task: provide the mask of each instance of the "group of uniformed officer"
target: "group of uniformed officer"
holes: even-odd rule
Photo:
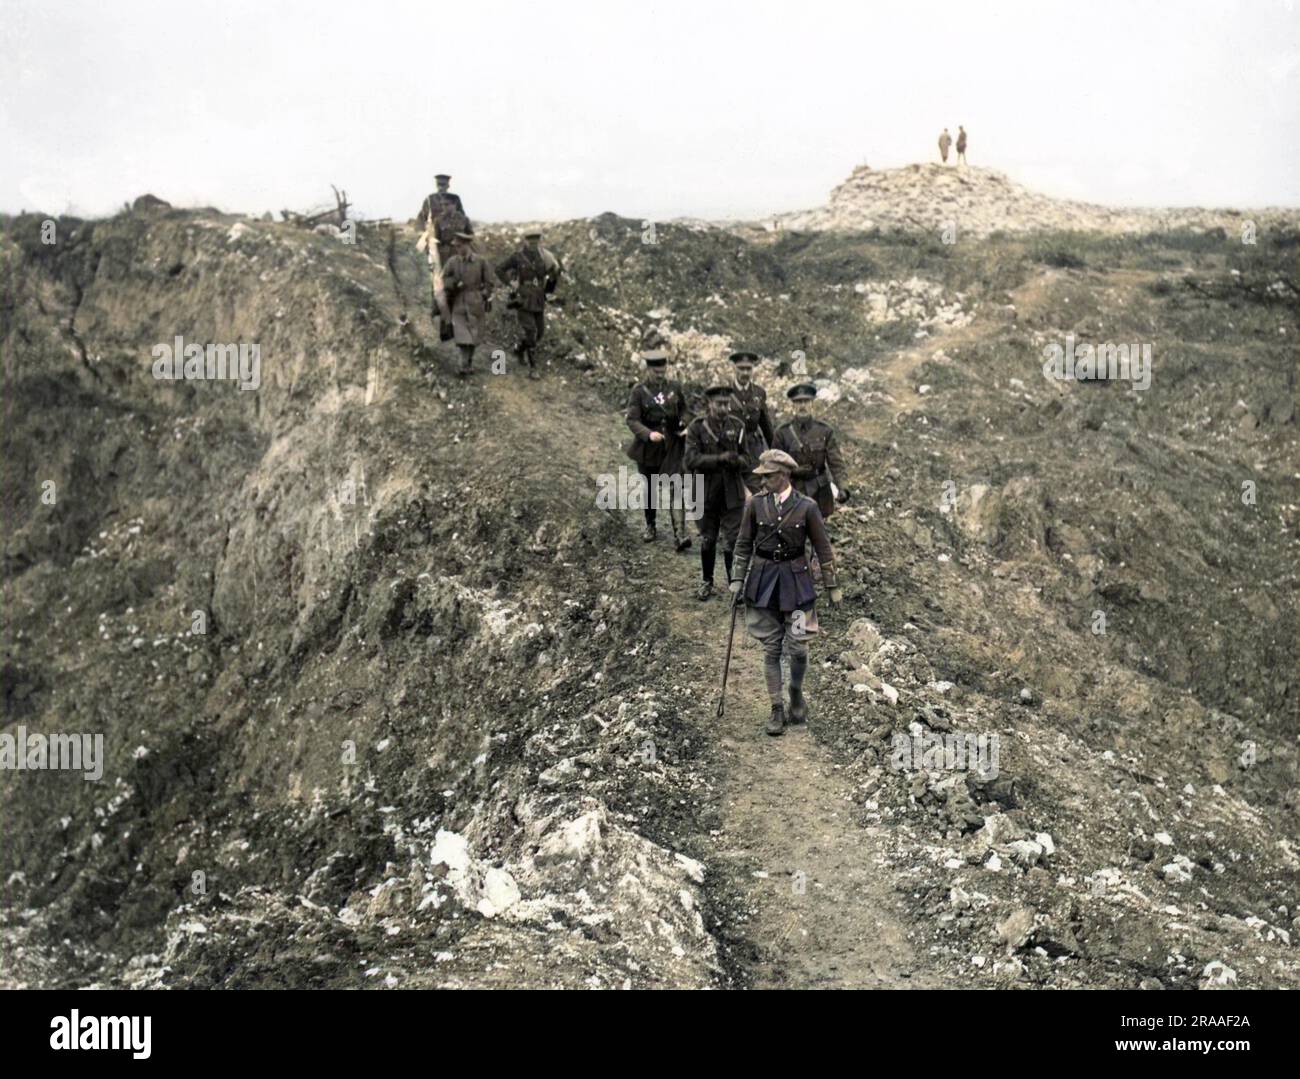
[[[763,645],[766,684],[772,708],[766,731],[772,736],[782,734],[787,723],[805,723],[809,710],[803,692],[808,640],[817,633],[815,569],[834,606],[842,601],[825,520],[849,494],[833,427],[810,414],[817,387],[809,382],[792,386],[787,393],[796,415],[775,428],[764,389],[752,377],[759,356],[749,350],[732,353],[733,379],[704,390],[704,409],[692,408],[681,383],[668,377],[668,351],[656,348],[643,353],[647,377],[632,389],[625,418],[633,436],[626,448],[646,486],[644,540],[656,540],[658,500],[650,489],[672,491],[669,510],[675,548],[680,553],[693,545],[685,524],[686,498],[694,495],[697,475],[702,481],[702,505],[695,506],[700,544],[701,580],[696,594],[701,601],[712,597],[719,539],[733,604],[744,602],[746,631]],[[460,198],[449,190],[450,176],[440,173],[419,214],[434,271],[434,311],[444,340],[453,338],[462,354],[461,375],[469,375],[494,288],[505,279],[511,288],[508,306],[516,311],[521,334],[515,350],[532,378],[538,377],[535,354],[544,332],[546,302],[562,272],[561,262],[541,245],[540,231],[526,232],[522,246],[494,267],[476,252],[474,234]],[[789,665],[788,708],[783,688],[783,659]]]
[[[702,505],[697,506],[701,572],[697,598],[707,601],[715,592],[714,579],[719,538],[733,602],[745,602],[747,631],[763,645],[766,682],[772,708],[766,731],[779,736],[788,722],[805,722],[809,711],[802,692],[809,638],[818,632],[815,605],[814,568],[805,550],[810,542],[832,605],[841,601],[825,519],[851,495],[845,483],[844,463],[831,425],[810,413],[818,389],[811,383],[794,384],[787,393],[796,415],[774,428],[765,391],[752,377],[758,355],[744,350],[732,354],[733,379],[704,390],[704,411],[693,418],[681,383],[667,377],[668,352],[655,348],[642,354],[647,377],[631,391],[625,420],[634,437],[627,448],[647,486],[677,476],[676,493],[694,491],[692,476],[703,476]],[[682,498],[675,496],[670,509],[676,551],[690,547]],[[655,502],[645,498],[645,541],[657,539]],[[789,665],[789,708],[782,690],[782,657]]]
[[[416,222],[422,230],[431,229],[437,253],[433,309],[443,340],[454,340],[461,354],[460,376],[473,374],[473,354],[481,340],[486,314],[490,312],[493,289],[504,281],[510,291],[506,306],[515,311],[521,334],[514,349],[521,363],[527,364],[529,378],[538,379],[537,350],[544,334],[546,300],[555,290],[563,268],[559,259],[541,245],[542,233],[534,229],[524,234],[522,245],[494,267],[475,249],[475,236],[459,196],[449,191],[450,175],[438,174],[435,178],[436,190],[424,200]],[[439,278],[443,295],[438,296]]]

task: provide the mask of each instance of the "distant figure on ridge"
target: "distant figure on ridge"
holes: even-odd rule
[[[959,125],[959,130],[956,142],[957,162],[960,165],[966,165],[967,135],[963,126]]]
[[[944,128],[938,140],[939,151],[941,156],[942,163],[946,164],[948,159],[948,155],[952,140],[947,128]]]

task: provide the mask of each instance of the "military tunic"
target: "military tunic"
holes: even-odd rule
[[[671,475],[683,473],[684,449],[684,425],[687,413],[685,396],[680,382],[663,380],[656,384],[649,382],[639,383],[631,392],[626,413],[626,422],[635,437],[627,448],[627,455],[637,463],[643,473]],[[662,441],[651,441],[650,432],[657,432],[664,436]]]
[[[470,252],[453,255],[443,269],[444,288],[450,304],[454,339],[458,345],[479,345],[486,313],[486,301],[490,299],[493,288],[497,283],[490,264],[479,255]]]
[[[517,315],[521,332],[521,348],[529,350],[536,348],[544,334],[544,315],[547,296],[554,292],[563,268],[559,260],[550,252],[543,248],[536,250],[526,247],[513,252],[497,265],[497,275],[505,282],[513,279]]]
[[[744,482],[753,493],[762,490],[761,480],[750,471],[757,466],[761,453],[772,447],[773,427],[767,403],[766,390],[751,380],[745,387],[733,380],[732,392],[736,403],[734,413],[744,425],[744,446],[742,453],[745,458]]]
[[[792,482],[797,490],[815,500],[823,518],[829,517],[834,511],[835,505],[831,483],[832,475],[842,489],[845,485],[845,468],[842,454],[835,440],[835,432],[831,425],[811,416],[798,416],[778,428],[773,444],[774,448],[782,450],[795,459],[799,467],[792,475]]]
[[[748,634],[760,643],[764,656],[764,677],[774,710],[782,706],[782,658],[789,660],[792,710],[800,696],[808,659],[808,639],[818,631],[815,609],[816,593],[806,552],[807,543],[811,542],[822,565],[822,579],[828,588],[836,588],[831,545],[816,502],[791,487],[782,499],[771,493],[755,496],[744,509],[732,569],[732,581],[744,580],[745,623]]]
[[[792,489],[783,502],[770,493],[754,497],[745,508],[739,530],[732,579],[743,579],[752,562],[744,592],[745,599],[752,606],[785,612],[812,609],[816,596],[806,550],[810,541],[822,566],[822,581],[827,588],[836,588],[832,549],[822,516],[814,500]]]
[[[426,228],[431,216],[434,224],[434,236],[437,244],[440,264],[445,265],[453,255],[453,245],[456,233],[470,230],[470,221],[465,213],[460,197],[450,192],[435,192],[426,197],[417,218],[417,225],[422,230]]]
[[[742,446],[743,425],[734,415],[727,415],[721,421],[709,416],[699,417],[688,424],[685,443],[684,464],[689,473],[704,475],[704,498],[703,511],[696,523],[702,542],[702,556],[707,560],[721,532],[724,551],[729,555],[734,548],[747,493],[741,470],[745,467]],[[728,457],[735,454],[734,462]]]

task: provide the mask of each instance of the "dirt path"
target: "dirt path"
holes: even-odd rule
[[[863,828],[853,820],[854,792],[845,776],[812,734],[820,684],[819,653],[825,654],[826,640],[813,645],[807,688],[813,714],[809,726],[791,728],[777,739],[762,731],[769,712],[759,648],[738,625],[726,712],[720,726],[714,715],[728,623],[728,607],[721,599],[702,604],[685,593],[670,610],[670,625],[699,670],[701,724],[707,729],[717,729],[725,762],[720,851],[737,881],[748,883],[747,901],[752,914],[744,933],[759,956],[751,972],[754,987],[847,988],[935,986],[911,948],[883,847],[883,828]],[[675,572],[694,575],[698,563],[681,557]],[[665,564],[674,556],[655,554]]]
[[[699,572],[698,545],[682,555],[673,553],[666,527],[654,545],[640,545],[641,513],[629,512],[627,542],[646,556],[646,579],[665,582],[656,597],[665,606],[676,655],[687,662],[694,687],[698,729],[717,744],[723,767],[717,861],[711,870],[740,892],[738,901],[727,905],[746,921],[725,927],[730,938],[745,941],[745,953],[757,957],[748,973],[754,987],[932,987],[941,983],[927,974],[909,942],[884,850],[884,828],[864,828],[853,820],[854,790],[806,726],[772,739],[762,731],[769,711],[759,650],[738,625],[726,714],[720,725],[714,714],[728,626],[728,605],[719,596],[703,604],[692,596]],[[527,426],[539,452],[525,468],[564,473],[567,480],[590,485],[592,475],[617,469],[626,432],[620,417],[550,377],[533,384],[514,374],[487,378],[486,390],[506,421]],[[815,727],[821,660],[829,642],[815,646],[807,680]]]
[[[996,325],[985,318],[978,318],[965,326],[938,330],[920,344],[893,353],[870,368],[876,385],[893,399],[887,409],[867,412],[855,423],[844,428],[846,434],[870,440],[882,438],[886,430],[897,418],[922,406],[924,398],[917,392],[915,372],[938,351],[954,351],[987,338],[996,331]],[[1046,297],[1059,275],[1058,271],[1046,270],[1011,291],[1011,298],[1019,317],[1024,318],[1040,314]]]

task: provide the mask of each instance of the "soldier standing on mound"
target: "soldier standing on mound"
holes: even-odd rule
[[[807,640],[818,632],[815,605],[816,596],[805,548],[810,541],[822,565],[822,579],[833,607],[842,603],[842,594],[836,583],[833,551],[817,503],[794,489],[789,478],[797,463],[786,453],[775,449],[764,452],[755,472],[763,478],[766,493],[755,496],[743,509],[730,585],[734,597],[745,602],[746,631],[763,645],[765,679],[772,710],[765,733],[775,736],[782,734],[787,720],[782,688],[782,657],[789,661],[789,721],[803,724],[809,715],[802,688],[808,661]]]
[[[772,448],[781,449],[796,461],[796,467],[791,476],[796,489],[816,501],[824,519],[828,519],[834,511],[836,501],[843,503],[849,500],[843,456],[836,441],[834,427],[811,415],[811,404],[817,393],[816,386],[810,383],[792,385],[787,393],[796,415],[777,429]],[[832,476],[839,491],[838,496],[832,496]]]
[[[713,583],[719,532],[723,540],[725,569],[730,580],[733,554],[743,509],[749,496],[743,480],[744,458],[742,452],[743,426],[733,413],[733,392],[730,386],[714,386],[705,391],[709,413],[692,421],[687,428],[684,465],[690,474],[688,482],[693,481],[693,474],[700,473],[704,478],[704,495],[702,513],[696,523],[701,539],[702,580],[696,595],[702,601],[708,600],[714,591]]]
[[[684,443],[687,408],[681,383],[666,378],[668,355],[663,349],[643,352],[647,378],[632,389],[626,413],[626,422],[635,437],[627,447],[627,455],[637,463],[647,497],[644,509],[646,524],[643,539],[648,542],[656,539],[656,509],[650,496],[656,488],[662,490],[659,477],[678,477],[678,489],[673,493],[674,503],[669,509],[676,550],[680,552],[692,545],[685,524],[685,505],[676,501],[685,497],[687,477],[683,476]]]

